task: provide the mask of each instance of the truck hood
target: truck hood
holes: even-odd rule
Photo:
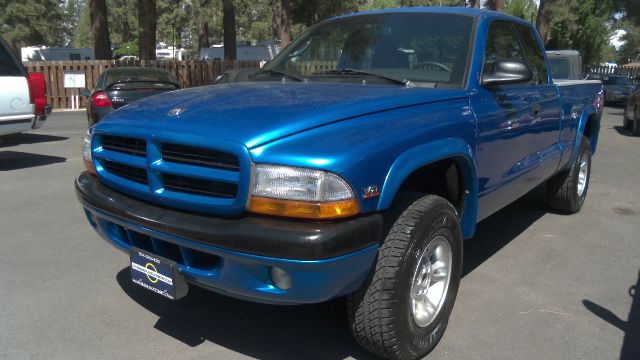
[[[359,116],[387,110],[467,96],[463,89],[413,88],[390,85],[275,82],[255,83],[240,83],[200,87],[170,92],[137,101],[110,114],[97,126],[107,128],[111,126],[143,127],[151,133],[155,131],[172,131],[197,135],[214,134],[218,139],[242,143],[250,149],[274,140],[309,129]]]

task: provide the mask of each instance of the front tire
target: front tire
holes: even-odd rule
[[[548,180],[548,195],[551,208],[556,211],[570,213],[576,213],[580,210],[586,198],[589,183],[591,168],[591,146],[589,140],[586,136],[582,136],[578,155],[575,162],[572,165],[570,169],[557,174]]]
[[[462,236],[456,211],[448,201],[438,196],[427,195],[412,203],[396,220],[380,248],[377,262],[371,275],[361,289],[348,297],[348,311],[351,330],[358,342],[369,351],[390,359],[419,359],[432,350],[443,336],[457,295],[462,269]]]

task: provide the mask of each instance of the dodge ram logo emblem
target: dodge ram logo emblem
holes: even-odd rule
[[[173,108],[175,109],[171,109],[167,114],[169,116],[177,116],[181,114],[184,110],[183,108]]]

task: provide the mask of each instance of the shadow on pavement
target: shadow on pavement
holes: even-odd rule
[[[30,133],[19,133],[0,137],[0,148],[8,146],[14,146],[22,144],[32,144],[48,142],[61,141],[67,140],[70,138],[65,137],[49,135]]]
[[[0,171],[6,171],[22,169],[35,167],[48,165],[56,163],[61,163],[66,161],[66,158],[62,157],[29,153],[12,151],[0,151]]]
[[[525,230],[549,211],[547,203],[546,187],[540,186],[523,197],[482,221],[477,224],[476,232],[473,238],[469,239],[464,242],[463,277],[470,273],[480,265],[503,248]]]
[[[352,337],[347,322],[344,298],[333,300],[322,304],[291,306],[267,305],[247,302],[216,294],[194,286],[190,287],[189,294],[184,298],[175,302],[170,302],[132,283],[129,268],[125,268],[117,274],[117,281],[126,294],[137,303],[159,317],[155,328],[193,348],[208,340],[218,345],[249,356],[264,359],[342,359],[349,357],[360,359],[379,359],[361,348]],[[546,199],[546,188],[535,190],[523,198],[480,223],[475,237],[465,242],[465,262],[464,275],[468,274],[520,234],[547,212],[541,199]]]
[[[595,315],[606,321],[613,326],[621,330],[625,333],[623,344],[620,354],[620,360],[635,360],[640,359],[640,271],[636,284],[630,287],[628,292],[630,297],[632,297],[632,302],[631,309],[629,313],[627,321],[621,319],[609,310],[588,300],[583,300],[583,305]]]
[[[615,126],[612,128],[618,132],[618,134],[625,136],[634,137],[635,137],[629,129],[626,129],[622,126]]]
[[[316,305],[282,306],[259,304],[233,299],[191,285],[188,296],[175,302],[171,302],[132,283],[129,267],[118,272],[117,281],[127,295],[139,304],[159,317],[155,325],[156,329],[192,347],[208,341],[251,357],[263,359],[343,359],[351,356],[358,359],[379,359],[360,348],[351,335],[346,318],[344,299],[338,299]]]

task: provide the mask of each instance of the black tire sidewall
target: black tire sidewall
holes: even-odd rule
[[[414,358],[424,355],[434,348],[442,337],[446,328],[457,294],[461,275],[462,263],[462,238],[454,212],[440,207],[439,211],[426,212],[413,230],[411,236],[413,240],[403,260],[403,265],[399,273],[400,281],[395,293],[396,299],[394,311],[397,315],[397,326],[398,338],[403,340],[400,343],[402,358]],[[420,257],[422,253],[433,239],[438,236],[444,236],[452,250],[452,257],[451,276],[445,302],[436,317],[430,324],[423,328],[418,326],[413,319],[411,308],[411,301],[410,294],[413,276]],[[450,206],[444,199],[445,206]]]

